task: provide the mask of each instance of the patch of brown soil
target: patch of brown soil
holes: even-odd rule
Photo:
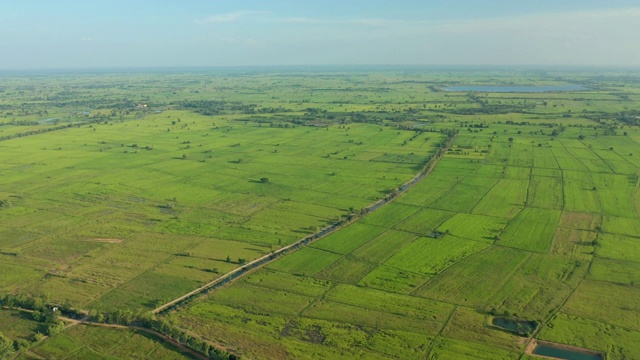
[[[95,238],[86,240],[87,241],[97,242],[108,243],[120,243],[124,241],[124,239],[112,238]]]

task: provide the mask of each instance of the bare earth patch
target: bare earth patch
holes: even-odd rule
[[[120,243],[124,241],[124,239],[112,238],[95,238],[86,240],[87,241],[97,242],[110,243]]]

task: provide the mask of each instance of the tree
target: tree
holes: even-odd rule
[[[48,326],[46,331],[47,335],[51,336],[59,334],[63,329],[64,331],[65,326],[64,322],[59,321],[61,322],[52,323]]]
[[[26,349],[30,347],[31,344],[30,344],[28,340],[24,339],[19,339],[14,342],[14,347],[17,351],[21,351]]]
[[[260,178],[260,182],[263,183],[267,183],[269,182],[269,178],[265,177],[261,177],[263,178]]]
[[[10,358],[14,351],[13,341],[8,338],[1,333],[0,334],[0,359],[6,359]]]
[[[511,137],[507,140],[512,143],[514,140],[515,139]]]
[[[189,157],[188,156],[187,154],[183,154],[182,157],[183,160],[185,160]]]

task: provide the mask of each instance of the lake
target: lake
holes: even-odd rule
[[[586,351],[581,351],[577,349],[568,348],[545,343],[546,344],[537,344],[535,348],[532,353],[536,355],[558,358],[558,359],[575,360],[601,360],[603,359],[601,355]]]
[[[444,91],[453,92],[488,92],[507,93],[511,92],[526,93],[559,92],[581,91],[588,90],[587,87],[580,85],[572,85],[559,85],[537,86],[526,86],[494,85],[490,85],[486,86],[484,85],[452,86],[443,88]]]

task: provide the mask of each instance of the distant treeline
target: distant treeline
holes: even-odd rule
[[[250,104],[232,103],[220,100],[185,100],[173,104],[180,109],[193,111],[206,116],[210,116],[222,114],[228,111],[239,112],[246,114],[255,114],[257,106],[256,104]]]
[[[117,324],[127,326],[138,326],[153,330],[165,335],[197,352],[201,353],[211,359],[220,360],[237,360],[237,356],[221,350],[205,341],[190,335],[176,327],[164,318],[156,319],[152,313],[144,310],[134,311],[128,309],[124,310],[118,310],[108,312],[92,311],[89,315],[90,321],[109,324]],[[46,334],[35,334],[33,343],[40,341],[44,335],[54,336],[64,330],[65,326],[63,322],[59,320],[59,314],[73,318],[82,318],[86,315],[79,313],[67,302],[60,304],[51,304],[45,297],[33,297],[22,295],[7,294],[0,297],[0,306],[10,308],[31,310],[34,320],[47,325]],[[17,343],[13,346],[18,350],[29,347],[29,343]]]

